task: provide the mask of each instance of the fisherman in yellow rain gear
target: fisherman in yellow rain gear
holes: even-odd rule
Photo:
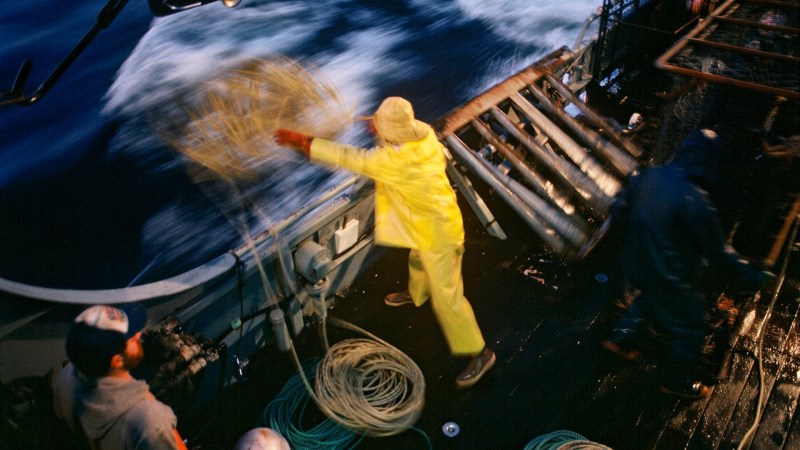
[[[376,187],[375,214],[375,238],[377,244],[410,249],[408,290],[387,295],[385,302],[390,306],[409,304],[420,306],[430,299],[434,313],[445,337],[452,355],[470,357],[467,368],[456,377],[456,386],[461,389],[474,385],[494,364],[496,356],[486,345],[470,304],[463,294],[462,261],[464,250],[464,228],[455,193],[445,175],[446,161],[442,145],[429,125],[415,119],[412,105],[401,97],[389,97],[384,100],[371,119],[371,128],[378,138],[378,146],[371,150],[354,147],[280,128],[273,134],[276,143],[302,151],[310,161],[338,166],[374,179]]]

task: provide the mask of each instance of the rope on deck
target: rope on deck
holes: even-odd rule
[[[736,449],[741,450],[747,447],[752,439],[760,424],[765,405],[767,394],[765,391],[765,373],[763,365],[763,341],[764,335],[763,330],[766,324],[771,317],[776,301],[784,281],[790,257],[792,245],[794,245],[800,223],[800,213],[795,218],[791,239],[788,240],[785,248],[784,260],[781,269],[771,300],[764,318],[761,323],[757,332],[757,347],[756,347],[759,377],[759,382],[758,399],[756,407],[756,413],[752,424],[743,437]]]
[[[415,362],[402,352],[381,339],[350,323],[330,317],[330,322],[340,327],[364,334],[371,339],[346,339],[332,346],[317,369],[316,390],[320,406],[327,415],[344,426],[361,431],[370,436],[376,437],[393,435],[412,427],[420,417],[424,404],[425,380],[421,371]]]
[[[393,346],[357,326],[332,317],[329,321],[337,326],[364,334],[370,339],[348,339],[331,346],[323,359],[301,364],[292,343],[290,350],[298,370],[273,401],[269,403],[261,415],[260,424],[279,431],[296,448],[310,449],[353,448],[359,444],[364,436],[379,437],[394,435],[412,429],[422,435],[431,449],[432,445],[425,432],[413,426],[421,414],[424,404],[425,381],[421,371],[414,361]],[[328,419],[306,430],[299,425],[310,397]],[[316,393],[307,378],[315,375]]]
[[[583,436],[575,432],[567,430],[557,430],[533,439],[525,446],[524,450],[612,450],[604,445],[594,442],[588,440]]]
[[[359,444],[363,437],[331,420],[325,420],[313,425],[303,426],[303,419],[310,397],[305,390],[303,378],[297,373],[289,379],[279,393],[267,406],[262,412],[259,421],[259,426],[269,427],[281,433],[291,444],[292,448],[300,448],[309,450],[339,448],[352,448]],[[315,358],[301,365],[305,377],[313,376],[321,359]]]

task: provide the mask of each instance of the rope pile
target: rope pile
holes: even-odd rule
[[[291,444],[293,448],[316,450],[353,448],[360,443],[363,437],[329,419],[312,426],[304,427],[302,423],[310,397],[304,385],[304,381],[300,374],[296,372],[287,382],[279,393],[267,406],[262,412],[259,422],[259,426],[265,426],[280,432]],[[319,362],[318,358],[305,363],[303,367],[303,376],[310,377],[314,375]]]
[[[353,108],[346,104],[334,85],[317,72],[287,58],[274,57],[270,59],[254,59],[243,64],[238,68],[224,72],[204,85],[196,100],[184,99],[185,104],[180,114],[174,113],[161,129],[156,130],[168,143],[197,164],[191,167],[191,175],[198,181],[221,179],[231,182],[255,179],[262,168],[268,168],[272,160],[291,158],[291,152],[278,148],[271,138],[277,128],[289,128],[313,136],[333,138],[351,126],[353,122]]]
[[[270,402],[262,413],[260,424],[279,431],[295,448],[313,449],[354,448],[365,436],[382,437],[393,435],[412,429],[423,435],[430,449],[431,444],[426,434],[412,426],[420,417],[424,404],[425,381],[421,371],[414,361],[393,346],[357,326],[335,318],[329,318],[334,325],[364,334],[370,339],[347,339],[332,345],[321,362],[314,361],[301,365],[293,345],[291,351],[299,371],[289,380],[276,398]],[[301,424],[309,399],[313,399],[315,403],[328,419],[306,430]],[[316,389],[312,389],[308,381],[309,376],[315,376]]]
[[[347,427],[374,437],[395,435],[413,426],[420,417],[424,404],[425,381],[420,369],[412,359],[394,347],[373,335],[359,329],[372,339],[350,339],[339,342],[331,347],[318,368],[316,378],[316,391],[321,409],[333,420]],[[352,329],[358,329],[354,325],[332,319],[337,325]]]

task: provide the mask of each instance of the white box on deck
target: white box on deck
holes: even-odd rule
[[[358,220],[350,219],[343,228],[335,231],[334,236],[334,240],[335,254],[339,254],[353,246],[357,242],[358,238],[359,223]]]

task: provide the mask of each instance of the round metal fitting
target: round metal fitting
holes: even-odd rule
[[[459,434],[460,430],[460,428],[458,424],[454,422],[447,422],[442,426],[442,430],[445,435],[449,437],[453,437]]]

